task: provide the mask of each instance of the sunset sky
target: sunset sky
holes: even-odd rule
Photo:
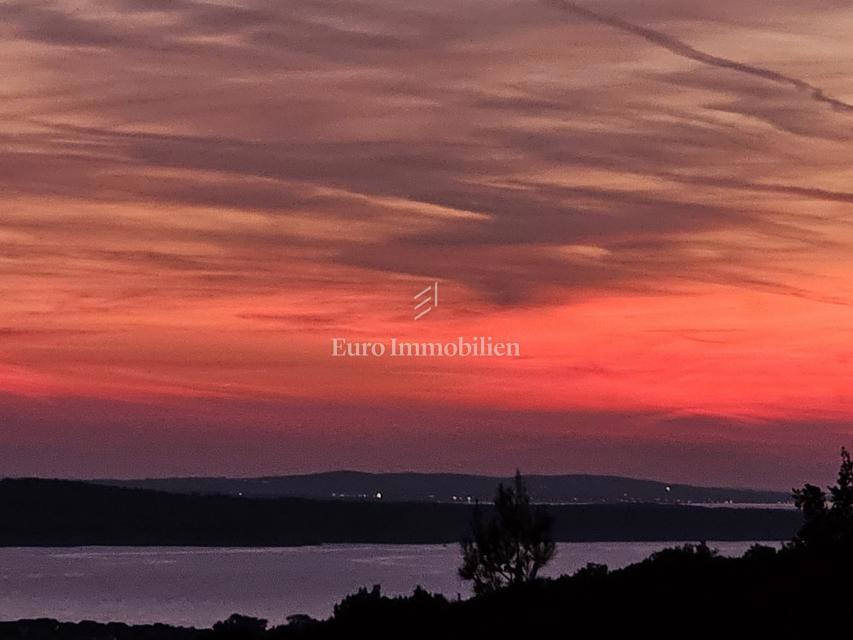
[[[708,484],[788,488],[805,479],[828,481],[841,444],[853,445],[853,9],[849,0],[585,0],[577,2],[521,0],[261,0],[202,2],[183,0],[4,0],[0,11],[0,474],[76,477],[295,473],[335,469],[485,472],[609,473]],[[521,344],[521,358],[453,359],[331,358],[330,339],[387,340],[393,337],[424,342],[486,335]],[[412,296],[435,280],[441,284],[441,305],[418,323],[412,320]]]

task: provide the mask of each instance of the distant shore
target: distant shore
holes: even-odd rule
[[[6,516],[0,528],[0,546],[235,546],[248,547],[295,546],[340,543],[435,544],[458,542],[468,534],[474,506],[469,504],[369,501],[319,500],[292,498],[263,499],[215,495],[183,495],[147,490],[122,488],[70,481],[32,480],[0,480],[0,509]],[[548,508],[555,518],[554,539],[560,542],[611,542],[709,540],[732,541],[775,541],[789,538],[801,524],[800,513],[786,509],[713,507],[628,503],[606,504],[553,505]]]

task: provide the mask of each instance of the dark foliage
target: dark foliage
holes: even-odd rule
[[[805,484],[803,488],[793,490],[795,503],[802,512],[805,520],[804,524],[793,541],[794,545],[804,547],[815,552],[835,553],[840,549],[849,548],[853,542],[853,461],[848,451],[842,447],[841,454],[841,461],[836,484],[828,488],[829,495],[818,487],[810,484]]]
[[[487,522],[478,506],[475,510],[471,538],[461,542],[463,561],[459,569],[459,576],[472,582],[475,594],[487,593],[508,586],[515,586],[535,580],[539,572],[553,557],[556,547],[551,535],[553,518],[544,508],[531,505],[529,496],[520,472],[517,472],[512,486],[499,484],[494,502],[494,513]]]
[[[213,635],[218,640],[259,640],[266,637],[267,624],[267,620],[250,617],[237,614],[233,614],[227,620],[216,623],[213,627]]]
[[[376,588],[362,590],[342,600],[329,620],[317,621],[302,617],[259,634],[260,624],[245,623],[245,634],[222,636],[223,626],[213,630],[183,630],[166,627],[129,627],[125,625],[61,624],[50,621],[0,623],[0,639],[14,640],[217,640],[221,637],[274,640],[311,640],[368,638],[374,640],[416,640],[490,638],[608,637],[622,633],[693,637],[725,634],[743,638],[751,632],[762,638],[776,633],[786,638],[797,632],[809,632],[803,637],[819,637],[816,630],[829,625],[840,631],[846,626],[850,597],[849,577],[853,568],[853,555],[847,553],[830,561],[803,548],[754,547],[741,558],[723,558],[701,543],[667,550],[624,569],[609,571],[599,564],[586,567],[572,575],[551,580],[541,579],[461,601],[454,601],[419,590],[407,597],[386,597]]]

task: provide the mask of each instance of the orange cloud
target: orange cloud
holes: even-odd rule
[[[647,5],[620,0],[592,3],[440,2],[418,7],[380,0],[348,5],[317,0],[292,6],[265,0],[221,4],[117,0],[110,2],[5,2],[0,10],[0,282],[0,391],[22,397],[130,399],[145,403],[218,399],[252,403],[287,402],[445,406],[465,410],[620,412],[642,419],[648,413],[754,420],[835,421],[843,432],[853,417],[849,377],[853,289],[850,285],[852,114],[850,7],[837,1],[806,10],[795,0],[703,3],[668,0]],[[517,360],[448,361],[332,360],[330,338],[446,340],[462,335],[519,341],[524,355]],[[426,322],[411,322],[410,295],[433,279],[441,281],[444,303]]]

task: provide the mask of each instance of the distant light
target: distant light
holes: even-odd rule
[[[375,498],[379,500],[383,499],[382,498],[382,494],[381,492],[377,492],[375,495]]]
[[[671,487],[670,486],[666,486],[665,489],[666,492],[670,492],[671,491]]]

